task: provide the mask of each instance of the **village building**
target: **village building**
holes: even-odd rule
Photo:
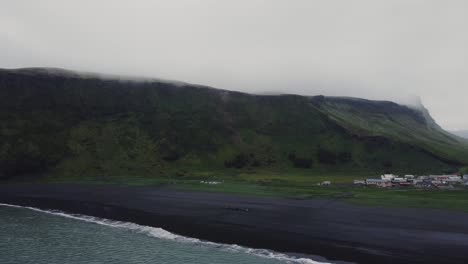
[[[383,174],[385,175],[381,175],[381,179],[384,180],[391,180],[399,176],[391,174]]]
[[[433,180],[440,181],[445,181],[449,179],[449,176],[447,175],[432,175],[429,177]]]
[[[408,180],[405,178],[400,178],[396,177],[392,179],[392,182],[396,183],[405,182]]]
[[[389,187],[393,186],[392,185],[391,181],[380,179],[367,179],[366,182],[367,185],[370,186],[375,186],[383,188]]]
[[[414,187],[419,188],[429,188],[433,187],[431,183],[429,181],[425,180],[415,180],[413,183]]]
[[[450,184],[454,185],[463,183],[463,181],[461,177],[459,176],[449,176],[449,179],[445,181],[449,184]]]
[[[444,182],[440,180],[433,180],[432,179],[431,184],[435,186],[440,186],[444,184]]]
[[[425,182],[424,181],[419,179],[415,179],[415,181],[414,179],[412,183],[415,185],[421,183]]]
[[[364,180],[354,180],[353,183],[355,185],[365,185],[366,183],[366,181]]]
[[[201,184],[215,185],[222,184],[222,182],[216,181],[200,181]]]
[[[391,174],[384,174],[377,178],[371,178],[364,180],[357,179],[353,180],[353,185],[358,186],[373,186],[382,188],[393,187],[409,187],[413,186],[416,188],[433,188],[448,189],[459,188],[463,186],[468,189],[468,173],[462,176],[456,175],[422,175],[418,176],[407,174],[401,177],[397,175]]]

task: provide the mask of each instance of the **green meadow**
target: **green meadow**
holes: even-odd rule
[[[237,195],[250,196],[281,197],[291,199],[326,199],[334,201],[340,201],[367,206],[429,208],[454,211],[468,211],[468,190],[452,190],[418,189],[411,187],[386,189],[371,187],[356,187],[351,184],[354,179],[364,179],[368,177],[377,176],[364,172],[357,172],[353,175],[346,175],[342,172],[336,172],[332,174],[317,171],[315,175],[311,175],[307,172],[297,170],[286,172],[273,172],[261,171],[239,172],[231,171],[231,174],[227,173],[206,172],[197,174],[185,175],[179,175],[175,174],[171,176],[154,178],[144,177],[117,177],[110,180],[97,181],[94,177],[86,178],[70,179],[47,177],[42,179],[41,182],[54,183],[101,184],[132,186],[152,186],[159,188],[188,191],[228,193]],[[332,181],[332,186],[317,186],[321,181]],[[219,184],[211,184],[201,183],[201,181],[208,181],[219,182]]]

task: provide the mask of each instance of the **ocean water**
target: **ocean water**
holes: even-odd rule
[[[170,233],[163,229],[81,215],[74,215],[56,211],[48,211],[27,207],[23,207],[0,204],[0,264],[23,264],[32,263],[36,264],[109,263],[168,264],[173,263],[182,264],[206,264],[210,263],[229,264],[240,264],[244,263],[261,264],[290,263],[305,263],[309,264],[322,263],[306,258],[298,258],[266,250],[247,248],[235,245],[219,244],[181,236]]]

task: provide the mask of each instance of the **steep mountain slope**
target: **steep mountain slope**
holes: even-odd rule
[[[371,101],[354,98],[349,98],[329,97],[324,100],[320,100],[320,96],[312,99],[319,103],[316,107],[329,116],[329,117],[356,134],[370,136],[380,136],[393,139],[420,147],[439,157],[462,163],[466,161],[466,148],[463,147],[466,142],[445,131],[439,126],[434,121],[425,107],[421,105],[417,109],[413,107],[403,106],[392,102],[378,101]]]
[[[155,177],[173,174],[200,174],[214,170],[223,173],[255,169],[276,171],[321,169],[325,171],[340,170],[377,172],[393,171],[418,172],[441,172],[468,164],[468,148],[466,144],[439,128],[426,112],[391,103],[348,98],[306,97],[293,95],[261,96],[221,90],[200,86],[147,79],[133,80],[102,78],[92,74],[81,75],[77,73],[58,69],[20,69],[16,70],[0,70],[0,173],[3,178],[44,174],[70,178],[110,179],[114,177]]]

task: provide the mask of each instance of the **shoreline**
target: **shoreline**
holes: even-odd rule
[[[68,218],[74,220],[100,225],[112,228],[124,229],[127,230],[145,234],[151,237],[164,240],[175,241],[179,243],[190,244],[196,244],[203,245],[208,247],[240,253],[252,255],[262,258],[278,260],[287,263],[298,263],[302,264],[307,263],[326,264],[331,262],[320,256],[283,252],[278,252],[266,249],[244,247],[236,244],[222,244],[190,237],[183,236],[169,232],[161,228],[142,225],[130,222],[119,221],[115,220],[80,214],[67,213],[61,210],[40,209],[35,207],[8,204],[0,203],[0,210],[4,207],[26,210],[37,212],[63,218]],[[341,261],[336,264],[354,264],[350,262],[341,262]]]
[[[308,200],[297,200],[278,198],[240,197],[229,194],[176,191],[158,187],[131,187],[54,184],[2,184],[0,188],[0,203],[4,203],[48,209],[55,209],[70,213],[76,213],[161,228],[176,234],[224,244],[236,244],[252,248],[262,248],[283,252],[321,256],[332,262],[343,261],[362,263],[468,263],[468,214],[427,209],[386,208],[350,205],[340,201],[318,199]]]

